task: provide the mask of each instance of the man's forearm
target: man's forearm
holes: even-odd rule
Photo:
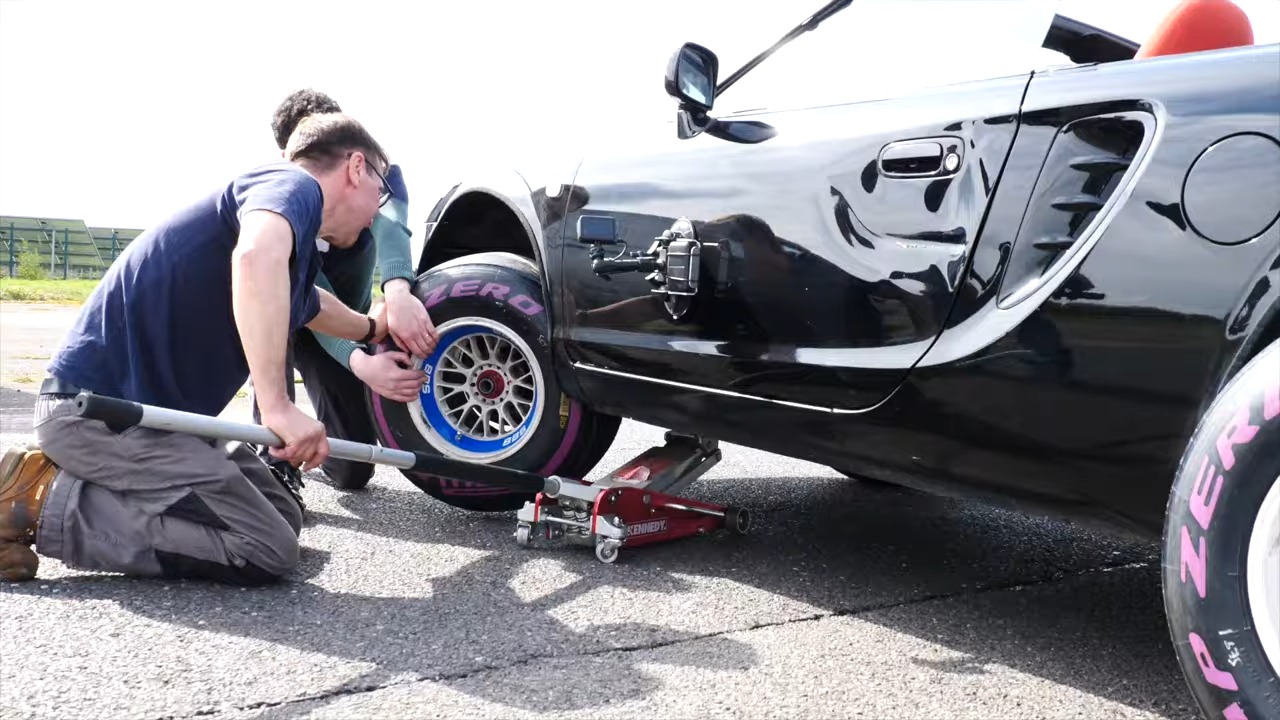
[[[354,341],[363,340],[369,333],[371,327],[368,315],[362,314],[350,309],[335,296],[327,291],[317,288],[320,299],[320,311],[307,327],[315,332]]]
[[[266,413],[290,402],[285,384],[284,370],[290,311],[289,295],[288,256],[269,248],[259,247],[235,251],[232,262],[232,292],[233,312],[255,390],[255,397],[261,412]]]
[[[359,344],[351,340],[335,337],[322,332],[313,332],[314,337],[323,350],[332,358],[345,368],[350,369],[350,357],[356,350],[362,348]],[[328,292],[336,297],[337,294],[325,273],[322,271],[317,274],[315,282],[318,296],[321,292]]]
[[[353,354],[358,351],[363,352],[363,346],[355,341],[338,338],[322,333],[313,333],[316,341],[326,353],[343,367],[349,370],[351,369],[350,360]]]
[[[371,231],[376,245],[379,268],[384,294],[393,280],[402,279],[409,283],[415,276],[414,267],[411,258],[411,233],[407,226],[407,204],[394,199],[382,207],[372,223]]]

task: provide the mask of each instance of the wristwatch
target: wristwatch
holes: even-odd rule
[[[367,344],[375,337],[377,329],[376,322],[374,318],[370,316],[366,316],[369,323],[369,329],[367,334],[359,342],[363,344]]]

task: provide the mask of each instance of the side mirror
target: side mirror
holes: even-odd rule
[[[686,42],[672,57],[668,65],[665,78],[665,91],[686,106],[690,106],[704,112],[710,110],[714,103],[718,70],[718,58],[711,50],[696,44]]]

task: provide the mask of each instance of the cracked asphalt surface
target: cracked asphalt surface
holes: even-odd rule
[[[84,573],[44,558],[37,581],[0,587],[0,703],[5,718],[162,718],[677,717],[1056,718],[1196,718],[1196,713],[1175,662],[1162,612],[1156,547],[1096,535],[1077,527],[966,502],[867,487],[816,465],[727,445],[725,459],[692,488],[696,497],[755,509],[755,527],[749,536],[700,539],[627,551],[615,565],[601,565],[587,548],[514,545],[514,515],[458,512],[416,490],[393,469],[381,468],[367,491],[346,494],[312,478],[304,489],[310,506],[299,570],[278,587],[250,589]],[[0,442],[29,438],[32,392],[10,386],[0,390]],[[596,475],[662,439],[660,429],[627,422]],[[225,416],[248,419],[241,405]]]

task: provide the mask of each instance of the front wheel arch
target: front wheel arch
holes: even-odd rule
[[[434,229],[422,250],[417,269],[419,274],[445,263],[467,256],[491,252],[506,253],[525,258],[541,266],[542,260],[537,242],[516,208],[492,193],[474,189],[465,191],[453,198],[434,221]]]

